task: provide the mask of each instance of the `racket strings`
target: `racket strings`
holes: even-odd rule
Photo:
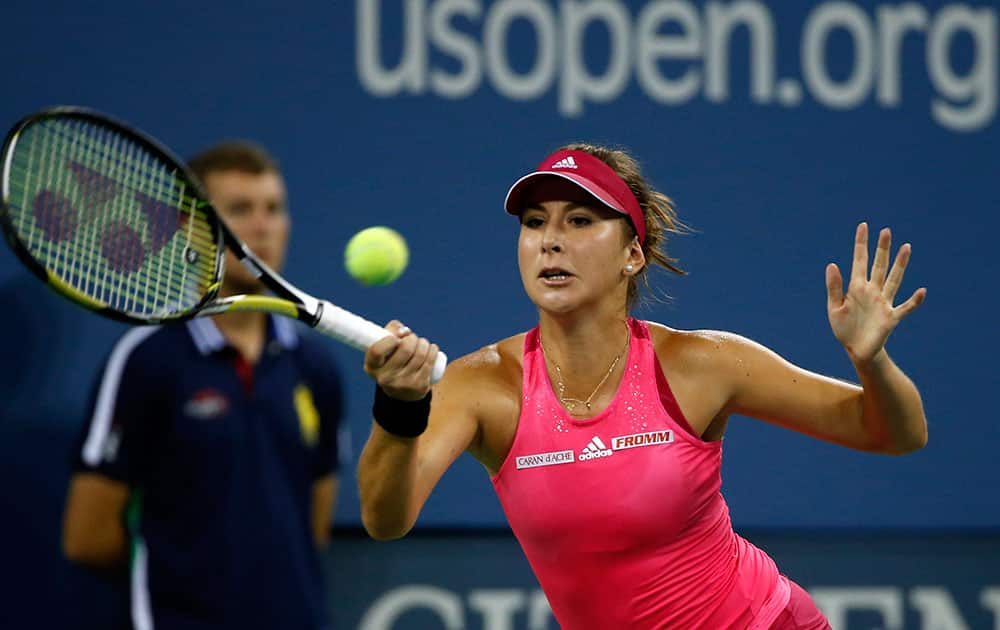
[[[161,161],[153,156],[144,148],[113,130],[83,121],[73,121],[76,126],[64,119],[42,120],[34,126],[43,128],[54,137],[61,138],[67,147],[79,147],[92,157],[103,160],[102,173],[110,173],[112,168],[118,171],[119,182],[134,174],[141,177],[145,185],[143,192],[152,192],[163,195],[159,200],[169,203],[199,206],[205,202],[198,196],[177,196],[185,187],[172,169],[166,169]],[[141,163],[136,159],[123,160],[121,144],[127,144],[128,148],[146,159]]]
[[[141,145],[98,125],[81,121],[50,120],[27,128],[18,140],[10,171],[12,198],[16,225],[23,242],[39,262],[75,290],[115,308],[145,316],[168,316],[194,307],[215,283],[217,248],[212,224],[198,197],[186,194],[187,183]]]
[[[159,281],[155,287],[150,285],[150,277],[162,278],[166,274],[176,274],[172,268],[163,269],[163,262],[166,257],[159,257],[158,273],[144,275],[146,281],[142,292],[137,290],[138,285],[127,281],[131,278],[124,274],[117,274],[118,286],[105,282],[99,277],[90,276],[80,271],[94,264],[100,254],[99,249],[93,239],[99,233],[106,230],[109,223],[120,225],[127,216],[122,204],[118,203],[112,206],[105,216],[95,218],[84,216],[84,220],[98,221],[90,233],[90,239],[83,243],[79,239],[56,241],[54,248],[51,240],[37,239],[32,241],[33,249],[41,254],[47,267],[53,270],[63,268],[69,272],[63,279],[69,281],[70,285],[92,295],[94,291],[86,283],[94,279],[96,288],[122,297],[127,289],[134,296],[140,293],[145,293],[163,298],[157,302],[167,303],[170,299],[160,291]],[[189,233],[189,240],[203,250],[214,247],[210,232],[200,230]],[[112,174],[112,178],[105,178],[95,172],[91,177],[91,181],[98,178],[123,181],[122,188],[131,188],[127,174],[112,172],[112,165],[100,163],[99,168]],[[98,199],[87,199],[88,193],[83,193],[84,203],[109,201],[117,195],[98,195],[99,191],[89,190],[89,196]],[[202,257],[199,271],[203,274],[211,274],[213,270],[213,260]],[[152,234],[163,227],[151,222],[149,227]],[[65,269],[65,261],[76,262],[75,268]],[[86,189],[91,187],[85,181],[79,187]],[[198,210],[194,211],[204,220],[205,214]],[[184,274],[176,278],[183,284]],[[76,142],[72,147],[79,148],[83,144]],[[74,153],[72,159],[83,157]],[[15,165],[14,172],[18,174],[19,170]],[[80,164],[77,160],[69,164]],[[119,307],[127,304],[114,304]],[[177,247],[177,240],[172,245]],[[182,270],[187,271],[186,265]]]
[[[120,299],[130,295],[135,299],[141,295],[152,301],[158,300],[165,305],[173,299],[167,290],[168,286],[182,286],[185,280],[185,275],[170,267],[163,268],[161,259],[157,266],[159,271],[149,274],[101,274],[100,265],[88,260],[93,258],[93,253],[80,246],[51,247],[43,243],[33,248],[34,253],[45,260],[47,268],[54,272],[70,285],[91,297],[110,303],[108,299],[103,299],[98,292],[113,293]],[[202,276],[211,276],[214,272],[214,260],[195,264],[195,271]],[[93,273],[94,267],[98,268],[98,273]],[[152,285],[153,277],[157,278]]]
[[[84,246],[72,246],[81,240],[64,241],[58,247],[45,247],[50,242],[43,239],[34,242],[37,253],[44,256],[46,266],[51,270],[56,271],[75,288],[102,299],[121,309],[133,309],[140,300],[139,285],[131,281],[131,276],[119,273],[110,276],[110,280],[99,275],[87,274],[86,269],[94,267],[94,252],[98,251],[94,239],[100,231],[105,231],[109,219],[121,225],[126,215],[120,203],[110,207],[104,221],[99,222],[96,230],[89,230],[90,239],[85,239]],[[172,301],[176,301],[178,297],[150,291],[147,281],[146,290],[154,299],[150,300],[151,304],[158,309]],[[85,202],[105,202],[116,195],[106,195],[97,199],[87,199],[88,181],[79,182]],[[115,250],[104,243],[104,255],[116,255]],[[81,156],[77,150],[69,153],[78,160],[69,164],[78,164]],[[48,181],[50,185],[55,183],[50,170]],[[122,254],[117,252],[118,264],[122,264]],[[84,215],[84,221],[94,218]],[[112,170],[105,163],[102,168]],[[120,177],[122,173],[112,173]],[[77,142],[75,149],[80,149]],[[66,265],[67,260],[71,266]]]

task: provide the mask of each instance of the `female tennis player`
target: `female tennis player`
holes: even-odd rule
[[[665,237],[680,226],[671,201],[649,185],[626,152],[588,145],[572,145],[556,151],[509,189],[505,209],[519,218],[518,261],[524,289],[540,313],[537,327],[483,348],[453,363],[431,393],[430,374],[437,348],[394,321],[387,328],[396,334],[373,345],[365,355],[365,369],[377,383],[373,413],[375,422],[358,467],[364,525],[375,539],[405,536],[443,472],[465,450],[487,469],[506,515],[563,629],[817,629],[830,627],[805,591],[779,572],[772,559],[733,531],[726,503],[720,493],[721,442],[730,414],[749,416],[843,446],[876,453],[903,454],[923,447],[928,437],[919,391],[885,352],[886,339],[899,322],[925,300],[925,288],[893,306],[912,248],[903,244],[890,266],[890,230],[881,230],[870,270],[867,225],[857,226],[852,270],[846,292],[837,266],[825,269],[831,330],[855,365],[859,386],[800,369],[764,347],[738,335],[714,331],[683,331],[628,316],[649,263],[681,273],[664,249]]]

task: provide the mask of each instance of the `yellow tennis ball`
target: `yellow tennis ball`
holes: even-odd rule
[[[408,264],[409,252],[406,242],[400,234],[391,228],[380,226],[365,228],[353,236],[346,245],[344,256],[345,267],[351,276],[366,286],[377,286],[391,283],[401,275]]]

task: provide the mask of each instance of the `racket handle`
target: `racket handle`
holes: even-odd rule
[[[363,352],[380,339],[390,336],[389,332],[380,326],[333,304],[325,300],[320,300],[321,309],[319,318],[314,327],[321,332],[334,338]],[[443,375],[447,364],[447,358],[444,352],[439,351],[432,371],[431,380],[432,384],[438,382]]]

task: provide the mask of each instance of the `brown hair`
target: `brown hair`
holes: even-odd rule
[[[192,157],[188,162],[188,166],[199,179],[203,180],[209,173],[223,171],[237,171],[257,175],[267,173],[280,173],[277,161],[264,149],[259,145],[251,141],[243,140],[227,140],[209,147]]]
[[[639,295],[637,282],[641,280],[646,289],[650,288],[647,272],[649,264],[656,264],[673,273],[683,276],[687,273],[676,265],[677,260],[666,253],[665,245],[668,233],[679,234],[687,232],[688,228],[679,219],[673,201],[664,194],[654,189],[642,174],[638,161],[624,150],[585,143],[572,143],[559,148],[561,150],[572,150],[584,152],[598,158],[612,168],[621,179],[627,184],[639,203],[645,220],[646,238],[641,248],[648,264],[639,273],[629,279],[627,298],[627,305],[630,309],[638,300]],[[636,235],[634,229],[629,222],[625,221],[632,235]]]

